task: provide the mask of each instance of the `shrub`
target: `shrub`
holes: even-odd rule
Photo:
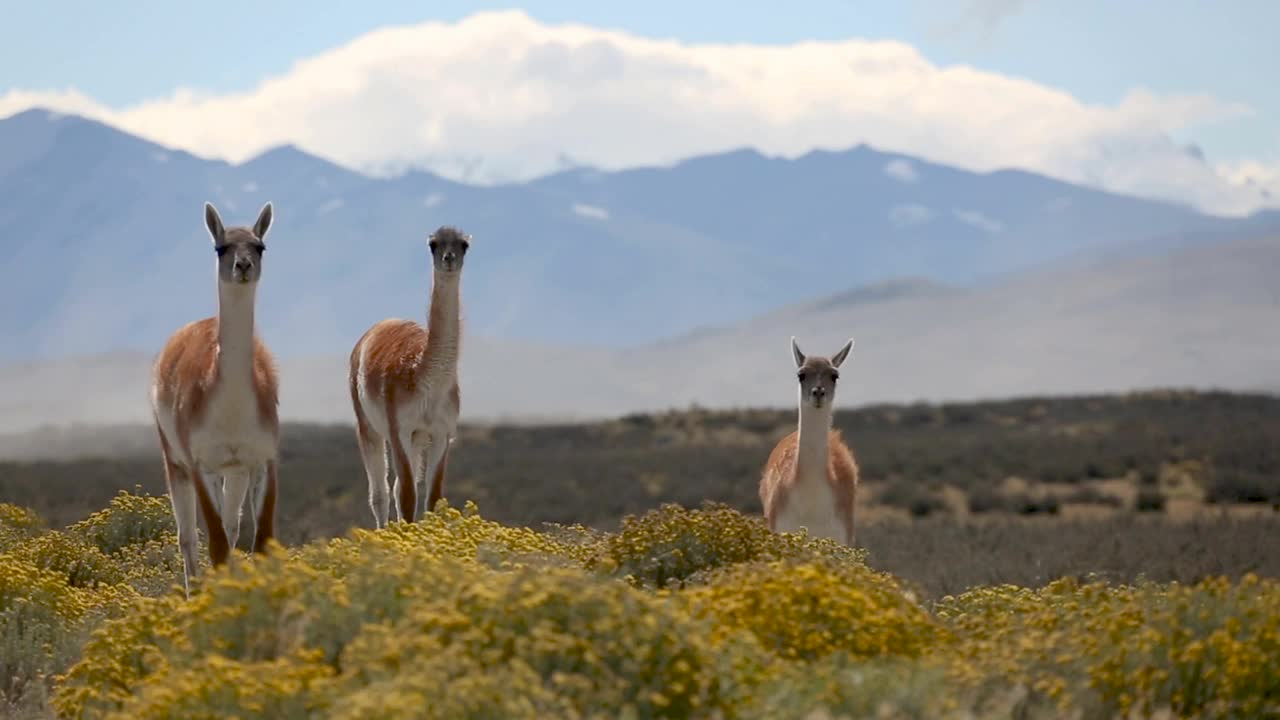
[[[970,513],[977,514],[1000,511],[1004,509],[1005,499],[998,491],[988,486],[978,486],[969,490],[967,494],[967,506]]]
[[[13,557],[23,559],[42,569],[51,570],[63,575],[70,586],[89,588],[104,584],[108,585],[123,582],[126,576],[121,568],[96,547],[78,536],[58,531],[51,531],[27,540],[10,552]]]
[[[907,510],[913,517],[924,517],[936,511],[946,509],[946,504],[932,492],[916,483],[908,481],[898,481],[888,485],[879,497],[879,501],[887,505]]]
[[[170,502],[166,497],[137,495],[121,490],[111,501],[108,507],[71,526],[69,531],[82,537],[105,553],[112,554],[124,548],[175,535],[176,530]]]
[[[635,585],[654,588],[683,585],[697,574],[724,566],[764,559],[834,557],[854,561],[860,561],[866,553],[823,538],[811,538],[798,534],[771,532],[761,517],[749,517],[724,505],[708,503],[700,510],[689,510],[674,504],[667,504],[638,518],[625,518],[620,531],[605,537],[587,562],[588,568],[607,574],[625,577]]]
[[[316,710],[323,708],[324,694],[315,692],[331,674],[330,669],[321,664],[283,659],[268,661],[244,662],[211,653],[182,668],[165,665],[135,694],[124,702],[117,717],[141,720],[166,720],[170,718],[196,718],[257,717],[283,720],[311,718]]]
[[[1138,492],[1135,498],[1134,506],[1136,511],[1143,512],[1161,512],[1165,509],[1166,499],[1164,493],[1157,488],[1143,486]]]
[[[71,652],[71,632],[88,608],[88,603],[81,593],[67,584],[66,577],[62,573],[40,568],[28,560],[16,557],[11,554],[0,555],[0,702],[18,703],[32,686],[38,683],[58,666],[60,659]]]
[[[1062,502],[1066,503],[1100,505],[1108,507],[1117,508],[1124,503],[1119,497],[1103,492],[1092,486],[1083,486],[1076,489],[1062,498]]]
[[[741,630],[751,631],[765,648],[787,659],[817,659],[839,650],[858,656],[900,655],[917,656],[941,634],[924,609],[917,605],[892,577],[872,571],[860,563],[831,560],[780,560],[739,564],[724,569],[708,577],[706,585],[685,591],[693,615],[716,619],[717,636],[730,636]]]
[[[1083,708],[1088,716],[1124,717],[1135,711],[1145,717],[1165,707],[1178,716],[1257,716],[1278,710],[1275,679],[1280,671],[1280,583],[1249,576],[1234,584],[1214,577],[1193,586],[1165,585],[1113,586],[1099,582],[1082,585],[1071,579],[1057,580],[1039,591],[1006,586],[978,589],[941,601],[935,611],[959,639],[952,661],[952,677],[971,684],[993,676],[1008,677],[1058,700],[1063,707]]]
[[[34,511],[7,503],[0,503],[0,552],[4,552],[27,539],[40,533],[46,528],[43,521]]]
[[[1038,497],[1023,493],[1008,496],[1007,501],[1010,510],[1022,515],[1031,515],[1042,514],[1055,515],[1060,512],[1060,503],[1057,497],[1053,495],[1046,495]]]
[[[1277,490],[1275,481],[1263,475],[1245,471],[1233,471],[1215,470],[1209,475],[1206,500],[1211,503],[1237,503],[1246,504],[1267,503],[1273,496],[1280,500],[1280,490]]]

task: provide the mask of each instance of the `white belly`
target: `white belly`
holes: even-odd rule
[[[807,528],[808,536],[830,538],[841,543],[845,542],[845,530],[837,515],[835,500],[825,477],[805,478],[793,487],[776,518],[776,529],[781,532],[799,532],[801,528]]]
[[[251,388],[220,388],[210,399],[204,417],[190,431],[190,444],[193,460],[200,468],[208,472],[219,473],[234,469],[255,469],[276,456],[276,441],[272,433],[262,425],[259,415],[257,397]]]
[[[449,391],[455,379],[449,377],[425,383],[412,399],[398,403],[395,409],[397,425],[402,441],[413,446],[422,447],[430,443],[432,437],[438,436],[448,438],[455,434],[458,415],[449,400]],[[389,437],[390,429],[387,414],[388,410],[382,398],[370,395],[362,381],[358,387],[358,396],[369,427],[379,436],[385,439]]]

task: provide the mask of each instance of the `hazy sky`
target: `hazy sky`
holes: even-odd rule
[[[1015,165],[1072,180],[1236,213],[1280,202],[1280,87],[1271,76],[1280,64],[1280,2],[1254,1],[961,0],[736,2],[525,2],[519,7],[528,17],[474,15],[505,6],[444,0],[421,2],[370,0],[324,6],[288,0],[192,4],[141,0],[120,4],[81,0],[9,3],[0,32],[0,117],[37,104],[87,114],[168,145],[238,161],[282,141],[371,172],[422,163],[450,175],[480,180],[524,177],[553,168],[560,154],[605,168],[657,162],[745,143],[785,155],[862,142],[978,169]],[[368,35],[398,26],[400,34]]]

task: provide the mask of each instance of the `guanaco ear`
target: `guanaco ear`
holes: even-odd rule
[[[796,339],[793,335],[791,338],[791,347],[794,359],[797,366],[798,367],[802,366],[805,361],[806,357],[801,351],[797,344]]]
[[[211,203],[206,202],[204,207],[206,227],[215,245],[218,246],[223,243],[225,236],[224,226],[220,217],[215,207]]]
[[[272,204],[269,200],[264,205],[253,227],[253,233],[259,240],[263,240],[272,223],[273,215],[273,208]]]
[[[836,367],[839,367],[847,357],[851,350],[854,344],[854,339],[849,339],[846,343],[831,359],[832,364]]]

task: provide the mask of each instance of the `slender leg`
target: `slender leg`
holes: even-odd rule
[[[398,483],[399,507],[401,519],[408,522],[413,522],[416,518],[416,506],[417,500],[415,492],[416,477],[414,465],[421,465],[420,459],[416,462],[412,460],[407,448],[410,444],[411,438],[401,438],[398,433],[392,433],[390,439],[398,477]],[[414,458],[420,457],[416,452]]]
[[[192,583],[198,576],[198,545],[197,500],[192,479],[184,468],[170,461],[166,451],[165,458],[166,481],[169,491],[177,529],[179,549],[183,561],[184,575],[184,591],[189,599]]]
[[[274,522],[278,490],[277,463],[274,459],[266,463],[265,474],[265,485],[262,503],[257,523],[258,531],[254,545],[254,552],[259,553],[263,552],[268,541],[274,538]]]
[[[384,439],[369,430],[358,430],[358,438],[363,464],[367,475],[369,490],[369,504],[374,516],[375,528],[381,529],[388,524],[390,501],[387,473],[386,446]]]
[[[449,449],[449,438],[442,433],[434,436],[426,454],[426,459],[423,477],[424,486],[427,478],[431,478],[431,485],[430,490],[427,494],[427,504],[423,512],[431,512],[435,510],[436,503],[442,496]]]
[[[231,471],[223,475],[222,481],[223,487],[223,497],[221,505],[221,517],[228,544],[231,549],[236,547],[239,536],[243,504],[252,479],[251,469],[245,468]]]
[[[229,547],[226,534],[219,514],[206,484],[200,480],[198,472],[195,468],[191,468],[188,473],[192,480],[190,484],[194,489],[199,508],[204,519],[208,536],[211,562],[214,567],[225,563],[229,554]]]
[[[249,510],[247,514],[248,528],[247,543],[248,547],[255,547],[257,532],[257,517],[260,510],[265,484],[265,464],[264,466],[254,469],[249,489]]]

